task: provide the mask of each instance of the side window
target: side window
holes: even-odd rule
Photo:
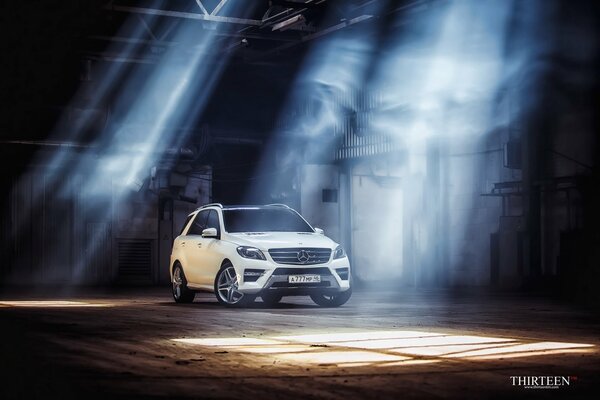
[[[192,215],[189,215],[185,220],[185,222],[184,222],[180,232],[179,235],[182,235],[191,218],[192,218]]]
[[[207,220],[207,225],[206,223],[207,228],[216,228],[217,232],[217,235],[220,235],[220,226],[219,221],[218,212],[214,210],[211,210]]]
[[[188,232],[188,235],[201,235],[203,230],[207,227],[206,225],[206,221],[210,210],[205,210],[200,212],[199,212],[193,222]]]

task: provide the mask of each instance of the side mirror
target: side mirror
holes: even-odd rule
[[[317,234],[324,235],[324,230],[320,228],[316,228],[316,226],[314,229]]]
[[[218,237],[216,228],[207,228],[203,230],[201,235],[205,238],[214,238]]]

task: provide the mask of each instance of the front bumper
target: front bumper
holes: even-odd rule
[[[271,260],[250,260],[240,258],[234,265],[238,275],[239,291],[246,294],[258,294],[263,291],[276,292],[285,296],[306,295],[313,293],[338,293],[350,289],[350,265],[347,256],[336,260],[331,260],[324,264],[302,265],[278,264]],[[317,283],[288,283],[288,275],[319,275],[321,280]],[[247,282],[244,278],[245,269],[260,269],[265,271],[255,282]],[[348,273],[344,280],[336,270],[347,267]]]

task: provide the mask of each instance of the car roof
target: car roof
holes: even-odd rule
[[[291,209],[290,207],[284,204],[277,204],[255,205],[248,205],[250,204],[242,205],[225,205],[218,203],[212,203],[200,207],[195,211],[210,208],[219,208],[224,210],[233,209],[263,209],[280,208]]]
[[[230,209],[249,208],[289,208],[288,206],[271,204],[267,204],[269,205],[225,205],[224,204],[223,209]]]

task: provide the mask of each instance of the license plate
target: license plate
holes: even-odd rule
[[[321,276],[319,275],[289,275],[288,278],[288,283],[317,283],[321,282]]]

